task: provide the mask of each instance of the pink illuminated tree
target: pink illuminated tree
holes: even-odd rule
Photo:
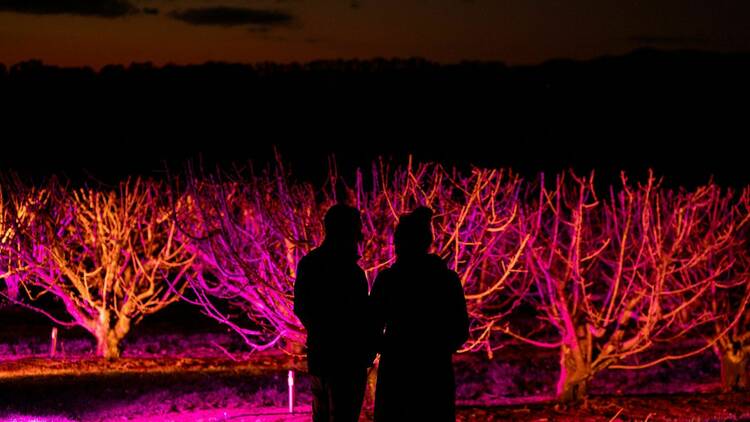
[[[373,166],[367,178],[361,171],[343,191],[332,188],[340,182],[334,171],[325,189],[292,182],[280,164],[272,171],[258,175],[188,178],[187,203],[178,219],[193,252],[199,256],[191,282],[194,300],[206,313],[239,332],[254,351],[275,348],[298,351],[306,333],[292,311],[294,273],[300,258],[323,240],[322,216],[338,194],[361,210],[366,240],[360,262],[371,280],[394,260],[391,239],[399,215],[423,204],[435,209],[435,251],[461,276],[471,318],[471,336],[464,351],[485,350],[489,356],[511,339],[560,351],[561,373],[556,392],[563,402],[584,398],[588,381],[605,368],[639,368],[693,355],[718,344],[729,328],[739,327],[740,300],[720,330],[710,332],[720,319],[720,313],[703,311],[718,283],[737,271],[740,260],[726,258],[738,252],[739,212],[716,210],[726,198],[713,184],[692,191],[663,189],[651,175],[645,183],[633,185],[623,175],[621,186],[600,199],[591,178],[560,174],[549,187],[544,179],[529,185],[510,172],[476,168],[464,173],[436,164],[409,164],[392,169],[382,162]],[[705,336],[707,341],[678,352],[669,348],[689,335]]]
[[[7,203],[8,199],[5,193],[2,185],[0,185],[0,279],[4,280],[5,288],[4,296],[11,298],[13,301],[17,296],[18,288],[16,276],[11,273],[9,254],[12,249],[12,244],[15,239],[15,223],[12,219],[12,214],[9,209],[11,205]]]
[[[662,341],[674,349],[677,344],[674,339],[690,334],[690,338],[704,337],[705,345],[674,355],[666,355],[647,363],[618,364],[612,367],[625,369],[640,368],[664,361],[692,355],[712,346],[721,359],[722,381],[725,389],[746,387],[747,344],[741,344],[747,341],[747,306],[750,299],[749,281],[747,225],[749,217],[747,190],[738,199],[731,190],[725,191],[711,182],[692,191],[661,191],[654,204],[650,216],[652,229],[649,238],[649,267],[656,279],[663,282],[662,309],[669,310],[665,314],[670,323],[655,341]]]
[[[414,164],[410,159],[405,167],[389,168],[381,162],[379,166],[373,166],[371,190],[365,192],[360,188],[356,193],[357,203],[364,213],[368,234],[372,236],[370,243],[365,249],[367,268],[372,281],[377,270],[393,262],[392,237],[399,216],[421,205],[428,206],[434,210],[433,231],[435,239],[433,251],[445,260],[451,269],[457,272],[464,288],[471,320],[470,339],[464,346],[463,351],[485,350],[491,358],[494,349],[502,346],[504,338],[497,335],[502,322],[519,304],[528,287],[528,278],[522,268],[522,254],[531,236],[523,231],[520,223],[522,182],[518,176],[508,171],[475,168],[463,173],[435,163]]]
[[[21,286],[20,281],[25,268],[18,256],[22,244],[17,233],[28,230],[41,209],[45,206],[49,198],[47,189],[28,188],[14,189],[8,187],[23,186],[17,178],[9,178],[7,185],[0,185],[0,279],[4,280],[5,290],[0,294],[6,299],[13,303],[26,305],[18,300]]]
[[[644,362],[639,360],[659,342],[671,344],[691,333],[700,333],[713,319],[709,312],[689,320],[681,319],[681,315],[701,306],[708,296],[712,283],[732,268],[724,258],[732,244],[727,233],[705,230],[706,222],[716,222],[711,207],[718,199],[713,185],[690,192],[675,193],[661,188],[651,175],[645,184],[633,186],[624,178],[620,191],[611,190],[607,198],[598,198],[592,177],[578,177],[572,174],[568,177],[559,175],[551,187],[540,181],[537,201],[527,204],[526,231],[535,235],[525,253],[526,267],[533,277],[534,289],[526,298],[536,308],[538,323],[550,327],[556,336],[539,338],[522,335],[509,326],[506,332],[516,338],[541,347],[554,348],[560,350],[560,375],[557,387],[558,399],[565,402],[585,398],[587,384],[595,374],[607,368],[642,368],[669,360],[683,358],[707,349],[703,344],[677,354],[666,353]],[[549,330],[537,329],[540,334]]]
[[[296,267],[301,257],[323,241],[323,213],[337,200],[347,202],[361,210],[365,236],[360,263],[371,282],[382,268],[393,263],[392,235],[400,215],[419,205],[427,205],[435,210],[435,249],[460,275],[470,299],[470,308],[475,321],[466,351],[484,347],[491,355],[494,342],[499,341],[495,327],[520,301],[518,292],[509,293],[504,287],[517,279],[526,279],[519,267],[523,250],[531,237],[520,232],[520,178],[502,171],[476,169],[465,175],[437,164],[423,164],[389,168],[382,163],[373,166],[367,181],[359,171],[348,187],[332,170],[326,186],[318,191],[311,184],[293,184],[280,163],[272,170],[260,175],[189,177],[188,197],[192,205],[192,211],[180,217],[180,224],[199,258],[191,284],[195,297],[192,301],[202,306],[206,313],[239,333],[253,350],[262,350],[283,344],[300,345],[304,340],[304,330],[292,311],[292,298]],[[230,304],[231,311],[221,304]]]
[[[14,301],[17,297],[18,291],[17,275],[12,273],[11,266],[10,254],[12,250],[16,232],[15,228],[16,222],[12,220],[15,213],[10,211],[11,205],[2,185],[0,185],[0,279],[2,279],[5,285],[5,291],[2,295]]]
[[[750,290],[747,271],[744,276],[724,282],[718,282],[711,296],[711,308],[716,318],[714,325],[714,334],[719,337],[714,346],[715,353],[720,358],[722,387],[725,391],[740,390],[747,390],[750,385],[750,380],[748,376],[748,364],[750,360],[750,308],[747,303],[750,299]],[[743,265],[747,265],[746,260]]]
[[[32,224],[17,233],[19,247],[11,253],[11,259],[18,263],[17,271],[30,301],[46,294],[54,294],[63,304],[67,315],[56,317],[42,309],[38,309],[60,324],[81,326],[96,338],[96,355],[109,358],[120,357],[119,344],[134,324],[178,299],[185,285],[185,275],[194,257],[176,237],[176,226],[169,215],[175,207],[168,205],[161,183],[136,179],[120,183],[116,190],[91,188],[69,189],[51,182],[43,189],[48,198],[43,208],[39,209]]]
[[[275,170],[259,175],[212,176],[199,178],[190,175],[186,195],[191,205],[190,211],[177,216],[179,223],[197,259],[189,281],[194,295],[190,301],[201,306],[206,314],[236,331],[252,349],[260,351],[276,347],[292,352],[299,351],[305,337],[304,329],[293,312],[293,288],[298,261],[323,239],[322,217],[325,210],[334,202],[324,193],[317,192],[310,184],[292,184],[280,163]]]
[[[721,363],[721,373],[722,387],[725,391],[738,390],[746,390],[750,385],[748,374],[748,363],[750,359],[750,278],[750,241],[748,227],[750,220],[750,188],[746,188],[736,200],[731,190],[712,202],[714,218],[706,222],[705,230],[731,237],[732,248],[722,257],[731,268],[721,276],[714,279],[709,294],[700,309],[711,314],[713,318],[712,329],[705,337],[710,343],[715,337],[714,350]],[[694,312],[682,316],[687,319],[698,318]]]

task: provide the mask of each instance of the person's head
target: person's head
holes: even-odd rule
[[[431,223],[433,212],[429,207],[420,206],[411,212],[401,216],[394,235],[394,242],[397,256],[418,255],[427,253],[429,248],[433,241],[433,236]]]
[[[327,242],[335,242],[341,244],[341,246],[352,246],[356,247],[356,244],[363,239],[361,218],[360,213],[356,208],[343,204],[336,204],[330,208],[326,213],[324,219],[325,237]]]

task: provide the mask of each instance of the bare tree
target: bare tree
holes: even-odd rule
[[[187,213],[180,220],[199,259],[192,282],[196,300],[208,314],[239,332],[254,350],[301,345],[305,332],[291,311],[294,274],[299,259],[322,240],[322,217],[338,193],[362,211],[366,241],[361,262],[371,281],[380,269],[394,262],[391,237],[399,216],[421,204],[434,208],[435,251],[458,273],[464,285],[472,324],[465,351],[485,350],[490,355],[510,338],[561,351],[561,373],[557,388],[559,399],[567,401],[583,398],[590,378],[606,368],[638,368],[693,355],[717,344],[728,328],[707,336],[707,341],[676,354],[652,346],[673,344],[691,334],[704,334],[718,316],[701,310],[716,283],[736,268],[735,260],[725,258],[735,248],[737,230],[727,228],[726,214],[715,209],[721,198],[715,185],[679,192],[663,189],[652,175],[644,184],[631,185],[623,175],[621,188],[611,188],[606,199],[598,198],[592,178],[560,174],[549,188],[543,177],[535,184],[524,184],[516,175],[504,171],[473,168],[467,174],[435,164],[415,164],[410,161],[405,167],[390,168],[382,162],[373,166],[368,181],[360,171],[343,194],[332,187],[340,181],[333,172],[327,187],[317,191],[312,185],[292,183],[281,165],[261,176],[189,178]],[[728,318],[734,328],[737,317]]]
[[[379,167],[373,166],[371,191],[363,192],[361,180],[356,195],[358,205],[363,211],[371,240],[365,249],[367,268],[372,281],[377,270],[393,262],[392,237],[399,216],[421,205],[428,206],[434,210],[433,231],[435,238],[433,252],[443,258],[451,268],[459,274],[468,301],[467,305],[471,320],[470,338],[462,351],[473,351],[483,348],[491,358],[493,351],[502,346],[503,337],[496,335],[501,330],[502,322],[518,305],[528,287],[528,278],[521,267],[523,252],[531,236],[522,232],[520,222],[522,182],[518,176],[508,171],[473,168],[464,173],[433,163],[414,164],[410,158],[406,166],[391,169],[381,162]]]
[[[29,229],[40,209],[45,206],[49,198],[48,189],[39,189],[32,187],[25,187],[18,178],[11,176],[4,180],[0,188],[0,279],[4,280],[6,290],[0,294],[10,302],[24,306],[26,304],[20,301],[19,295],[21,288],[20,280],[25,269],[23,262],[19,259],[18,254],[22,245],[18,233]],[[51,183],[57,183],[54,178]]]
[[[718,234],[724,233],[731,238],[732,247],[721,257],[730,263],[730,270],[713,280],[710,293],[700,309],[709,310],[714,319],[711,330],[705,336],[709,343],[716,338],[713,348],[721,364],[721,373],[722,387],[725,391],[738,390],[746,390],[750,385],[748,374],[748,363],[750,359],[750,308],[747,304],[750,300],[750,242],[748,238],[748,224],[750,220],[750,188],[746,188],[737,199],[730,190],[713,201],[711,213],[715,218],[707,220],[705,230]],[[688,319],[697,318],[693,312],[682,316]],[[712,256],[707,259],[717,259]]]
[[[392,235],[400,215],[419,205],[428,205],[435,209],[436,250],[459,274],[472,301],[473,337],[465,350],[475,350],[483,346],[492,354],[493,328],[519,301],[519,294],[503,295],[504,285],[522,273],[519,269],[521,253],[530,237],[519,232],[519,190],[522,183],[517,176],[501,171],[474,169],[467,176],[433,163],[390,169],[382,163],[373,165],[369,181],[358,171],[351,185],[347,187],[332,168],[327,186],[320,190],[315,190],[311,184],[293,184],[279,162],[273,171],[257,174],[188,177],[188,196],[193,205],[192,212],[181,217],[181,224],[199,258],[192,284],[196,303],[201,305],[206,313],[237,331],[254,351],[278,346],[279,342],[300,345],[304,339],[304,329],[292,312],[292,298],[296,267],[299,259],[323,240],[322,219],[326,209],[338,200],[347,202],[361,210],[365,235],[361,264],[372,282],[379,270],[393,263]]]
[[[736,339],[741,341],[743,327],[747,328],[747,306],[750,295],[748,288],[748,245],[744,228],[748,221],[747,193],[736,199],[732,191],[723,192],[716,184],[710,183],[690,191],[676,191],[662,190],[653,204],[653,209],[649,216],[652,229],[649,234],[648,260],[653,278],[663,290],[661,297],[662,318],[668,322],[653,341],[667,344],[671,351],[649,362],[613,365],[613,368],[641,368],[672,359],[678,359],[696,354],[710,347],[721,353],[722,377],[725,388],[737,387],[746,375],[740,368],[743,352],[734,348]],[[677,339],[684,338],[689,334],[690,339],[704,337],[704,345],[694,345],[685,350],[678,349]]]
[[[11,253],[11,258],[20,264],[17,268],[26,291],[32,301],[45,293],[55,295],[64,305],[67,316],[58,318],[41,310],[59,324],[81,326],[91,333],[97,340],[96,355],[114,359],[120,355],[119,344],[134,324],[178,299],[185,285],[185,274],[194,258],[176,237],[176,227],[169,215],[173,208],[165,202],[160,183],[137,179],[120,183],[116,191],[91,188],[67,189],[51,182],[43,191],[49,196],[45,206],[39,209],[32,224],[17,233],[19,247]]]
[[[6,286],[5,296],[15,300],[18,292],[16,278],[9,282],[8,278],[16,276],[11,275],[9,255],[12,244],[15,238],[15,232],[11,218],[12,213],[9,210],[10,205],[6,202],[8,199],[5,193],[2,185],[0,185],[0,275]]]
[[[206,314],[236,331],[252,349],[260,351],[275,347],[296,353],[304,342],[304,329],[293,312],[293,288],[298,261],[323,239],[322,221],[323,213],[333,202],[325,193],[316,192],[310,184],[292,184],[280,163],[277,168],[261,175],[236,173],[231,178],[221,173],[199,178],[190,173],[186,194],[191,204],[190,212],[181,214],[178,219],[185,235],[190,239],[190,246],[198,258],[189,281],[194,295],[192,302],[201,305]]]
[[[11,206],[10,201],[2,185],[0,185],[0,279],[4,280],[5,288],[4,296],[14,301],[18,295],[18,277],[11,269],[11,265],[10,254],[12,250],[16,232],[15,227],[16,222],[12,221],[14,213],[10,211]]]
[[[703,229],[704,222],[711,217],[711,206],[717,199],[711,186],[691,192],[676,193],[662,189],[652,175],[643,185],[631,186],[624,177],[620,191],[611,190],[608,199],[597,198],[592,177],[577,177],[571,173],[569,181],[561,174],[550,189],[540,181],[538,201],[527,205],[530,209],[525,213],[527,232],[535,235],[525,254],[526,268],[532,273],[535,288],[525,297],[537,309],[539,325],[547,325],[557,335],[538,339],[508,330],[512,336],[538,346],[560,349],[560,373],[557,389],[558,400],[576,401],[585,397],[587,384],[595,374],[606,368],[642,368],[668,360],[686,357],[707,349],[705,344],[679,354],[666,353],[645,362],[634,362],[659,343],[671,344],[690,333],[698,333],[713,319],[709,312],[687,321],[678,317],[701,304],[714,280],[731,268],[723,257],[731,245],[725,232],[713,233]],[[533,332],[546,333],[550,331],[539,328]],[[707,267],[709,261],[716,264]]]

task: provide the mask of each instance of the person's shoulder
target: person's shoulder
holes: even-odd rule
[[[434,254],[430,254],[427,259],[429,263],[428,265],[433,270],[433,274],[437,275],[440,279],[457,280],[459,279],[458,273],[449,267],[448,262],[439,256]]]
[[[312,259],[316,259],[322,257],[325,253],[324,248],[319,246],[318,246],[309,251],[305,257],[305,258]]]
[[[314,265],[322,259],[322,253],[319,247],[313,249],[300,259],[299,264],[301,266],[307,266]]]
[[[375,278],[374,282],[377,283],[381,284],[392,278],[394,273],[394,267],[391,267],[380,270]]]
[[[438,270],[452,271],[448,267],[447,263],[444,259],[439,256],[435,254],[428,254],[426,258],[426,263],[431,267]]]
[[[377,277],[376,275],[376,279],[381,278],[388,278],[392,275],[394,271],[393,267],[389,267],[379,271]]]

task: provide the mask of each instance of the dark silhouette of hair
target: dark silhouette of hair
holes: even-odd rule
[[[362,239],[361,226],[361,218],[360,213],[357,209],[345,204],[335,204],[326,213],[324,219],[325,234],[327,239],[352,239],[358,241]]]
[[[401,216],[394,235],[394,242],[397,256],[422,254],[427,252],[434,239],[431,226],[431,221],[434,213],[429,207],[421,206],[409,213]]]

